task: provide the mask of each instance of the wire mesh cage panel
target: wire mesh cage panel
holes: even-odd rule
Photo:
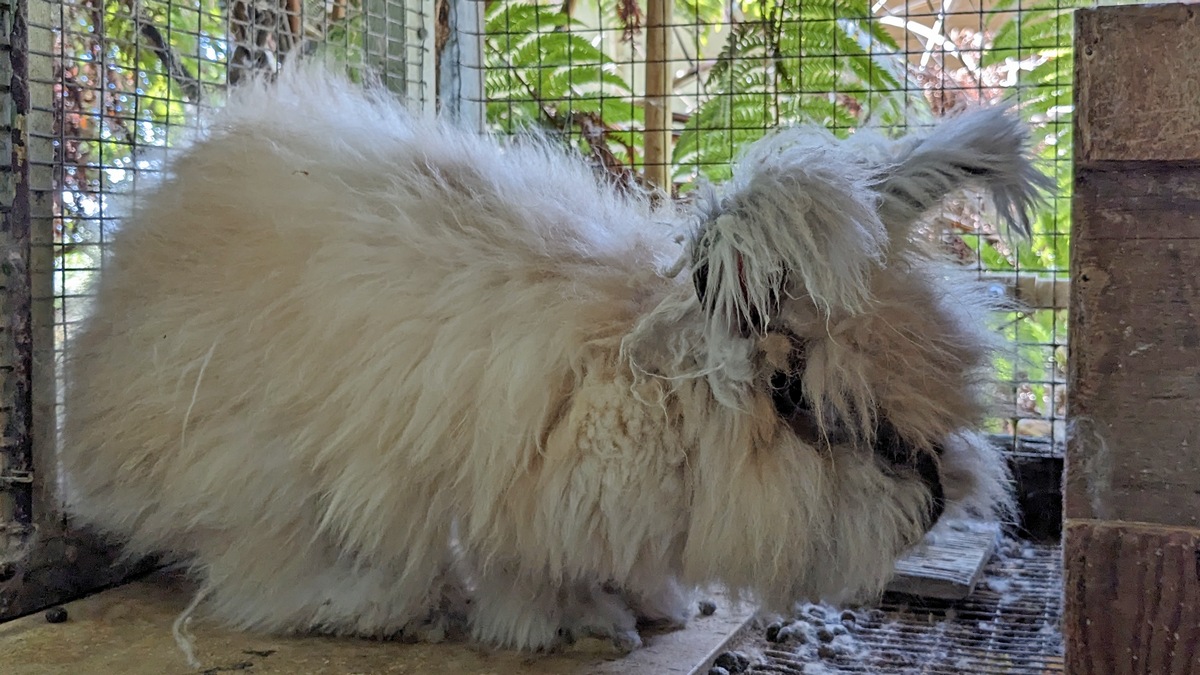
[[[960,261],[964,277],[984,275],[1031,308],[996,318],[1015,347],[995,363],[993,386],[1005,405],[989,431],[1062,440],[1063,429],[1072,95],[1071,11],[1094,0],[516,0],[0,0],[0,30],[9,41],[0,58],[13,85],[3,94],[7,171],[0,172],[0,213],[4,219],[0,278],[6,286],[0,325],[4,434],[0,452],[0,619],[105,582],[108,549],[71,531],[58,513],[54,460],[59,393],[56,363],[62,346],[87,308],[87,282],[102,269],[104,245],[120,222],[121,200],[157,170],[200,113],[256,71],[272,71],[289,53],[364,63],[393,91],[426,110],[437,108],[478,128],[507,133],[534,125],[560,137],[620,184],[649,186],[686,201],[700,180],[722,180],[740,150],[778,125],[815,121],[844,136],[866,125],[896,130],[925,125],[972,104],[1014,98],[1035,126],[1038,152],[1059,189],[1037,218],[1031,242],[1014,245],[1000,235],[981,197],[966,193],[931,218],[924,235]]]
[[[435,98],[435,1],[429,0],[20,0],[3,16],[10,49],[0,61],[13,69],[15,87],[3,99],[11,109],[0,121],[13,127],[12,178],[5,186],[7,252],[5,323],[3,363],[6,423],[0,486],[0,618],[27,612],[112,581],[129,571],[111,565],[111,550],[71,529],[61,516],[54,457],[60,394],[57,362],[73,328],[87,310],[89,280],[102,269],[105,244],[120,221],[121,202],[158,169],[206,109],[218,106],[226,93],[258,72],[272,72],[287,58],[330,58],[359,68],[415,107],[432,110]]]
[[[98,268],[107,226],[119,218],[113,196],[136,188],[139,177],[154,171],[174,142],[182,138],[200,110],[220,104],[223,92],[256,71],[275,69],[290,51],[365,64],[392,90],[420,107],[433,105],[432,3],[419,0],[334,0],[327,2],[292,0],[66,0],[54,5],[47,23],[31,29],[45,33],[46,52],[35,55],[50,64],[30,85],[54,93],[36,112],[41,123],[35,132],[50,141],[54,154],[34,158],[52,171],[55,260],[56,317],[60,342],[84,304],[80,295],[89,273]]]
[[[746,672],[756,675],[851,675],[1050,675],[1064,672],[1059,625],[1062,613],[1062,599],[1058,589],[1062,556],[1057,545],[1032,543],[1006,539],[983,573],[979,590],[967,601],[954,602],[896,597],[887,599],[877,607],[848,609],[810,605],[798,608],[780,642],[761,641],[755,631],[749,631],[738,648],[751,653],[757,646],[764,658]]]
[[[617,181],[655,185],[684,200],[700,180],[724,180],[739,150],[778,126],[814,121],[843,136],[867,125],[897,132],[923,126],[975,104],[1015,101],[1035,127],[1036,152],[1059,188],[1037,217],[1030,242],[1013,242],[996,231],[996,218],[979,194],[963,193],[930,218],[924,233],[971,274],[994,280],[995,291],[1017,297],[1026,309],[996,318],[1014,347],[994,364],[994,389],[1003,406],[988,432],[1064,440],[1067,278],[1071,181],[1072,9],[1095,4],[1090,0],[931,0],[833,0],[822,2],[775,0],[492,0],[482,3],[482,86],[474,100],[491,130],[508,133],[531,126],[549,130],[578,149]]]
[[[896,133],[927,127],[968,107],[1012,101],[1034,128],[1035,151],[1057,188],[1035,218],[1030,241],[1015,241],[998,231],[996,215],[979,193],[962,192],[929,217],[920,234],[960,265],[964,280],[989,279],[995,292],[1018,299],[1025,310],[996,315],[996,329],[1009,338],[1012,347],[995,359],[989,380],[999,411],[986,430],[1012,447],[1047,446],[1060,462],[1065,433],[1067,306],[1072,173],[1073,10],[1095,4],[1092,0],[852,0],[492,0],[483,4],[479,24],[481,85],[472,99],[487,129],[506,134],[534,126],[562,139],[618,183],[648,186],[685,201],[701,181],[722,181],[743,148],[780,126],[814,122],[843,137],[869,126]],[[1045,661],[1045,673],[1061,669],[1061,641],[1057,634],[1037,632],[1058,620],[1047,615],[1032,631],[1017,631],[1004,639]],[[792,671],[781,657],[769,661],[782,672],[827,672],[860,672],[853,667],[809,663]],[[1056,568],[1046,567],[1045,593],[1057,594],[1060,581]],[[869,672],[917,672],[878,663]],[[999,672],[1043,672],[1034,665]],[[968,638],[978,623],[970,620],[961,626]],[[893,656],[899,647],[889,643],[884,650]]]

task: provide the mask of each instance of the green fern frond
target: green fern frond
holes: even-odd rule
[[[582,36],[569,30],[580,23],[563,13],[561,7],[511,0],[494,2],[485,18],[485,94],[490,101],[522,100],[531,104],[518,110],[488,104],[487,109],[488,121],[501,131],[508,131],[536,120],[547,123],[558,117],[557,110],[602,113],[605,107],[597,94],[618,98],[632,96],[632,89],[617,72],[614,59]],[[628,113],[622,122],[629,124],[641,119]]]

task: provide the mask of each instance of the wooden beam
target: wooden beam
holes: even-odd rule
[[[670,27],[673,3],[669,0],[648,0],[645,26],[646,36],[645,88],[644,175],[649,182],[671,194],[670,158],[671,154],[671,122]]]
[[[1078,428],[1068,443],[1067,518],[1114,519],[1200,527],[1200,364],[1195,356],[1200,345],[1200,142],[1200,28],[1190,5],[1108,7],[1078,12],[1077,45],[1082,57],[1077,62],[1076,160],[1071,263],[1072,316],[1069,330],[1071,414]],[[1173,122],[1169,135],[1164,115],[1187,120],[1190,132]],[[1111,112],[1123,109],[1130,113],[1122,117]]]
[[[1168,675],[1200,672],[1200,420],[1200,187],[1200,24],[1191,5],[1109,6],[1076,14],[1075,177],[1072,228],[1069,415],[1075,427],[1067,442],[1064,544],[1066,670],[1073,675]]]
[[[53,230],[54,206],[53,89],[41,83],[52,82],[51,43],[52,8],[47,2],[0,2],[0,25],[7,26],[6,42],[9,47],[0,58],[0,80],[10,85],[0,96],[0,135],[5,139],[0,177],[0,240],[5,252],[4,265],[0,266],[0,326],[0,421],[5,425],[0,445],[0,621],[37,611],[118,581],[144,568],[113,564],[120,551],[93,534],[70,526],[61,511],[56,453],[56,375]]]
[[[1200,530],[1129,523],[1094,521],[1068,522],[1064,549],[1066,608],[1063,628],[1066,645],[1066,672],[1072,675],[1088,675],[1096,673],[1163,675],[1185,675],[1200,672],[1200,624],[1195,620],[1200,601]]]
[[[1077,108],[1075,144],[1077,158],[1086,162],[1115,161],[1192,161],[1200,157],[1200,133],[1194,115],[1200,96],[1200,78],[1195,77],[1200,45],[1197,41],[1195,5],[1181,3],[1123,8],[1107,7],[1078,13],[1077,22],[1076,97],[1086,105]]]
[[[436,55],[437,69],[437,105],[444,116],[455,121],[460,127],[482,134],[486,129],[486,98],[483,79],[483,43],[484,33],[483,8],[477,0],[439,0],[437,18],[439,27],[437,33],[446,35]]]
[[[992,272],[988,272],[978,276],[982,280],[1002,288],[1005,294],[1029,310],[1065,310],[1069,308],[1070,283],[1068,279],[1059,279],[1049,276]],[[967,271],[973,274],[974,270]]]
[[[1200,527],[1200,366],[1200,276],[1200,166],[1179,166],[1173,163],[1139,162],[1136,167],[1123,163],[1084,163],[1077,169],[1073,250],[1074,305],[1069,337],[1072,365],[1070,406],[1078,429],[1068,446],[1067,517],[1113,519]]]
[[[972,594],[995,550],[1000,528],[998,523],[987,521],[943,519],[927,536],[924,541],[900,559],[895,566],[895,575],[884,590],[891,593],[942,600],[963,600]]]

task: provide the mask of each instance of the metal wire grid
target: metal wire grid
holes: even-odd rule
[[[816,675],[863,673],[874,675],[1045,675],[1064,672],[1062,635],[1059,628],[1062,612],[1061,581],[1061,554],[1058,546],[1007,540],[987,568],[978,588],[969,600],[958,602],[933,601],[919,606],[892,599],[872,608],[855,610],[845,616],[840,609],[809,606],[794,620],[814,626],[815,630],[788,631],[803,639],[775,645],[756,635],[743,642],[738,649],[761,652],[762,660],[748,671],[753,674]]]
[[[288,50],[296,47],[309,58],[333,58],[367,66],[386,86],[418,107],[431,108],[434,96],[432,22],[433,0],[30,0],[40,6],[30,26],[31,89],[36,95],[30,126],[31,145],[42,149],[28,158],[40,181],[34,184],[43,208],[41,227],[52,234],[45,243],[53,249],[53,317],[56,354],[87,307],[88,282],[102,266],[105,242],[119,222],[122,198],[135,190],[143,176],[156,173],[163,159],[196,122],[198,112],[219,105],[224,92],[253,72],[276,68]]]
[[[982,199],[967,195],[937,214],[929,233],[968,270],[996,281],[996,290],[1019,296],[1033,310],[1002,316],[997,328],[1012,338],[1014,350],[995,364],[995,392],[1006,406],[989,431],[1064,440],[1066,310],[1071,167],[1072,8],[1094,4],[1088,0],[1054,0],[1037,3],[1008,0],[696,0],[668,2],[661,22],[652,15],[656,0],[492,0],[483,4],[482,96],[476,98],[492,131],[510,132],[532,125],[559,134],[620,183],[656,184],[685,199],[699,178],[724,179],[738,150],[776,126],[815,120],[842,135],[868,124],[896,131],[922,125],[974,103],[1015,99],[1037,128],[1038,149],[1046,171],[1057,179],[1059,189],[1039,215],[1033,242],[1013,249],[997,231]],[[654,152],[654,134],[670,134],[667,152]],[[669,103],[669,115],[650,116],[655,100]],[[668,182],[652,180],[659,164],[667,165]],[[667,67],[665,87],[654,80],[661,63]]]
[[[1012,96],[1032,105],[1045,140],[1047,166],[1064,188],[1069,185],[1070,67],[1069,0],[1025,10],[1010,0],[916,2],[849,0],[798,3],[781,0],[692,0],[674,3],[661,30],[646,25],[650,0],[490,0],[472,3],[483,15],[482,95],[466,96],[483,106],[489,127],[508,132],[529,124],[551,128],[621,180],[645,183],[648,164],[668,164],[671,192],[684,197],[699,177],[722,179],[738,149],[776,125],[814,119],[842,134],[869,123],[899,129],[976,101]],[[136,188],[139,174],[152,171],[196,109],[215,103],[220,90],[246,68],[270,67],[280,51],[300,41],[342,57],[365,57],[394,89],[427,104],[433,95],[431,39],[432,0],[236,0],[63,0],[46,5],[31,26],[32,87],[50,90],[30,121],[31,137],[45,141],[48,151],[30,158],[47,180],[34,186],[52,207],[56,344],[61,344],[85,305],[86,282],[101,263],[99,252],[116,217],[114,195]],[[1063,190],[1044,212],[1036,245],[1014,253],[994,231],[978,204],[966,199],[941,213],[943,243],[972,270],[995,277],[999,288],[1031,288],[1034,301],[1054,306],[1004,318],[1015,352],[997,366],[996,384],[1009,409],[993,431],[1063,438],[1065,310],[1056,300],[1065,297],[1068,194]],[[648,66],[664,62],[670,79],[663,93],[670,106],[667,125],[647,129]],[[648,158],[646,139],[658,130],[670,134],[669,154]],[[648,50],[651,32],[665,36],[667,50]],[[1038,38],[1022,41],[1019,33],[1032,27]],[[1009,45],[994,44],[996,34],[1007,32]]]
[[[0,584],[12,578],[13,564],[40,554],[26,545],[39,525],[57,527],[59,517],[50,498],[39,500],[37,485],[53,488],[57,481],[53,458],[62,392],[57,365],[63,344],[87,308],[89,280],[102,268],[105,243],[120,219],[121,198],[136,190],[143,176],[157,172],[164,158],[205,108],[218,105],[224,91],[253,71],[276,68],[285,51],[295,47],[310,58],[333,58],[365,66],[386,86],[420,108],[432,108],[434,100],[433,0],[28,0],[18,6],[5,4],[0,13],[14,64],[27,65],[28,114],[13,117],[28,135],[21,172],[28,171],[30,256],[28,288],[6,288],[10,301],[30,302],[32,322],[13,314],[30,336],[31,363],[14,376],[13,363],[3,363],[8,399],[30,390],[32,414],[13,421],[9,441],[32,444],[0,460]],[[16,31],[12,9],[18,7],[23,31]],[[10,361],[27,357],[15,351],[4,356]],[[13,107],[12,91],[4,91],[4,102]],[[0,614],[11,609],[0,596]]]

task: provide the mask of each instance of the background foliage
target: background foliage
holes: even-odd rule
[[[673,193],[684,197],[699,177],[721,180],[740,149],[781,123],[816,122],[844,135],[867,123],[897,128],[954,111],[963,105],[1015,96],[1038,130],[1038,151],[1059,183],[1058,196],[1036,221],[1032,241],[1012,249],[998,236],[979,200],[968,194],[944,211],[927,233],[969,267],[1001,274],[1034,273],[1057,277],[1066,270],[1069,246],[1072,68],[1070,11],[1084,0],[997,0],[975,29],[955,29],[918,55],[906,50],[896,37],[914,29],[911,21],[867,0],[682,0],[676,3],[674,38],[683,61],[675,75],[675,140],[672,157]],[[277,7],[260,0],[64,0],[54,39],[54,112],[56,165],[61,167],[55,226],[62,270],[94,268],[96,251],[82,244],[99,241],[105,194],[130,186],[137,172],[155,169],[152,149],[168,146],[196,107],[213,104],[240,68],[269,66],[281,47],[297,42],[352,58],[363,54],[367,0],[279,0]],[[533,125],[560,136],[620,182],[641,182],[643,108],[639,80],[644,9],[638,0],[486,0],[484,38],[486,117],[494,131],[511,132]],[[1003,329],[1023,346],[997,363],[999,393],[1014,406],[1005,427],[1039,434],[1053,429],[1044,421],[1064,413],[1065,311],[1042,310],[1004,317]],[[290,31],[285,10],[303,11],[299,34]],[[71,295],[72,276],[60,277],[60,293]]]
[[[1092,2],[1053,0],[1018,6],[1018,0],[998,0],[979,30],[952,30],[941,45],[918,62],[885,27],[885,17],[864,0],[808,0],[801,2],[695,0],[677,3],[676,18],[700,46],[715,48],[715,58],[689,57],[691,67],[676,79],[676,97],[686,112],[676,114],[677,132],[672,158],[675,194],[686,194],[699,176],[721,181],[741,148],[780,125],[815,121],[843,135],[867,123],[895,129],[948,114],[966,105],[1017,97],[1025,114],[1037,127],[1038,153],[1059,184],[1058,194],[1037,218],[1032,239],[1012,249],[996,231],[980,199],[968,195],[949,206],[928,232],[965,265],[993,274],[1037,274],[1053,279],[1064,275],[1068,264],[1071,173],[1072,9]],[[643,120],[635,88],[619,74],[614,57],[597,53],[600,43],[616,47],[595,25],[618,26],[627,41],[638,34],[640,16],[618,11],[622,2],[532,4],[515,0],[491,3],[487,16],[488,121],[503,132],[531,123],[558,131],[623,180],[642,162],[639,128]],[[1020,347],[996,363],[997,394],[1012,405],[1011,417],[996,421],[997,429],[1042,435],[1056,432],[1050,421],[1065,414],[1066,311],[1040,310],[1003,316],[1001,327]],[[590,9],[599,20],[586,27],[575,17]],[[571,128],[579,112],[589,117]]]

